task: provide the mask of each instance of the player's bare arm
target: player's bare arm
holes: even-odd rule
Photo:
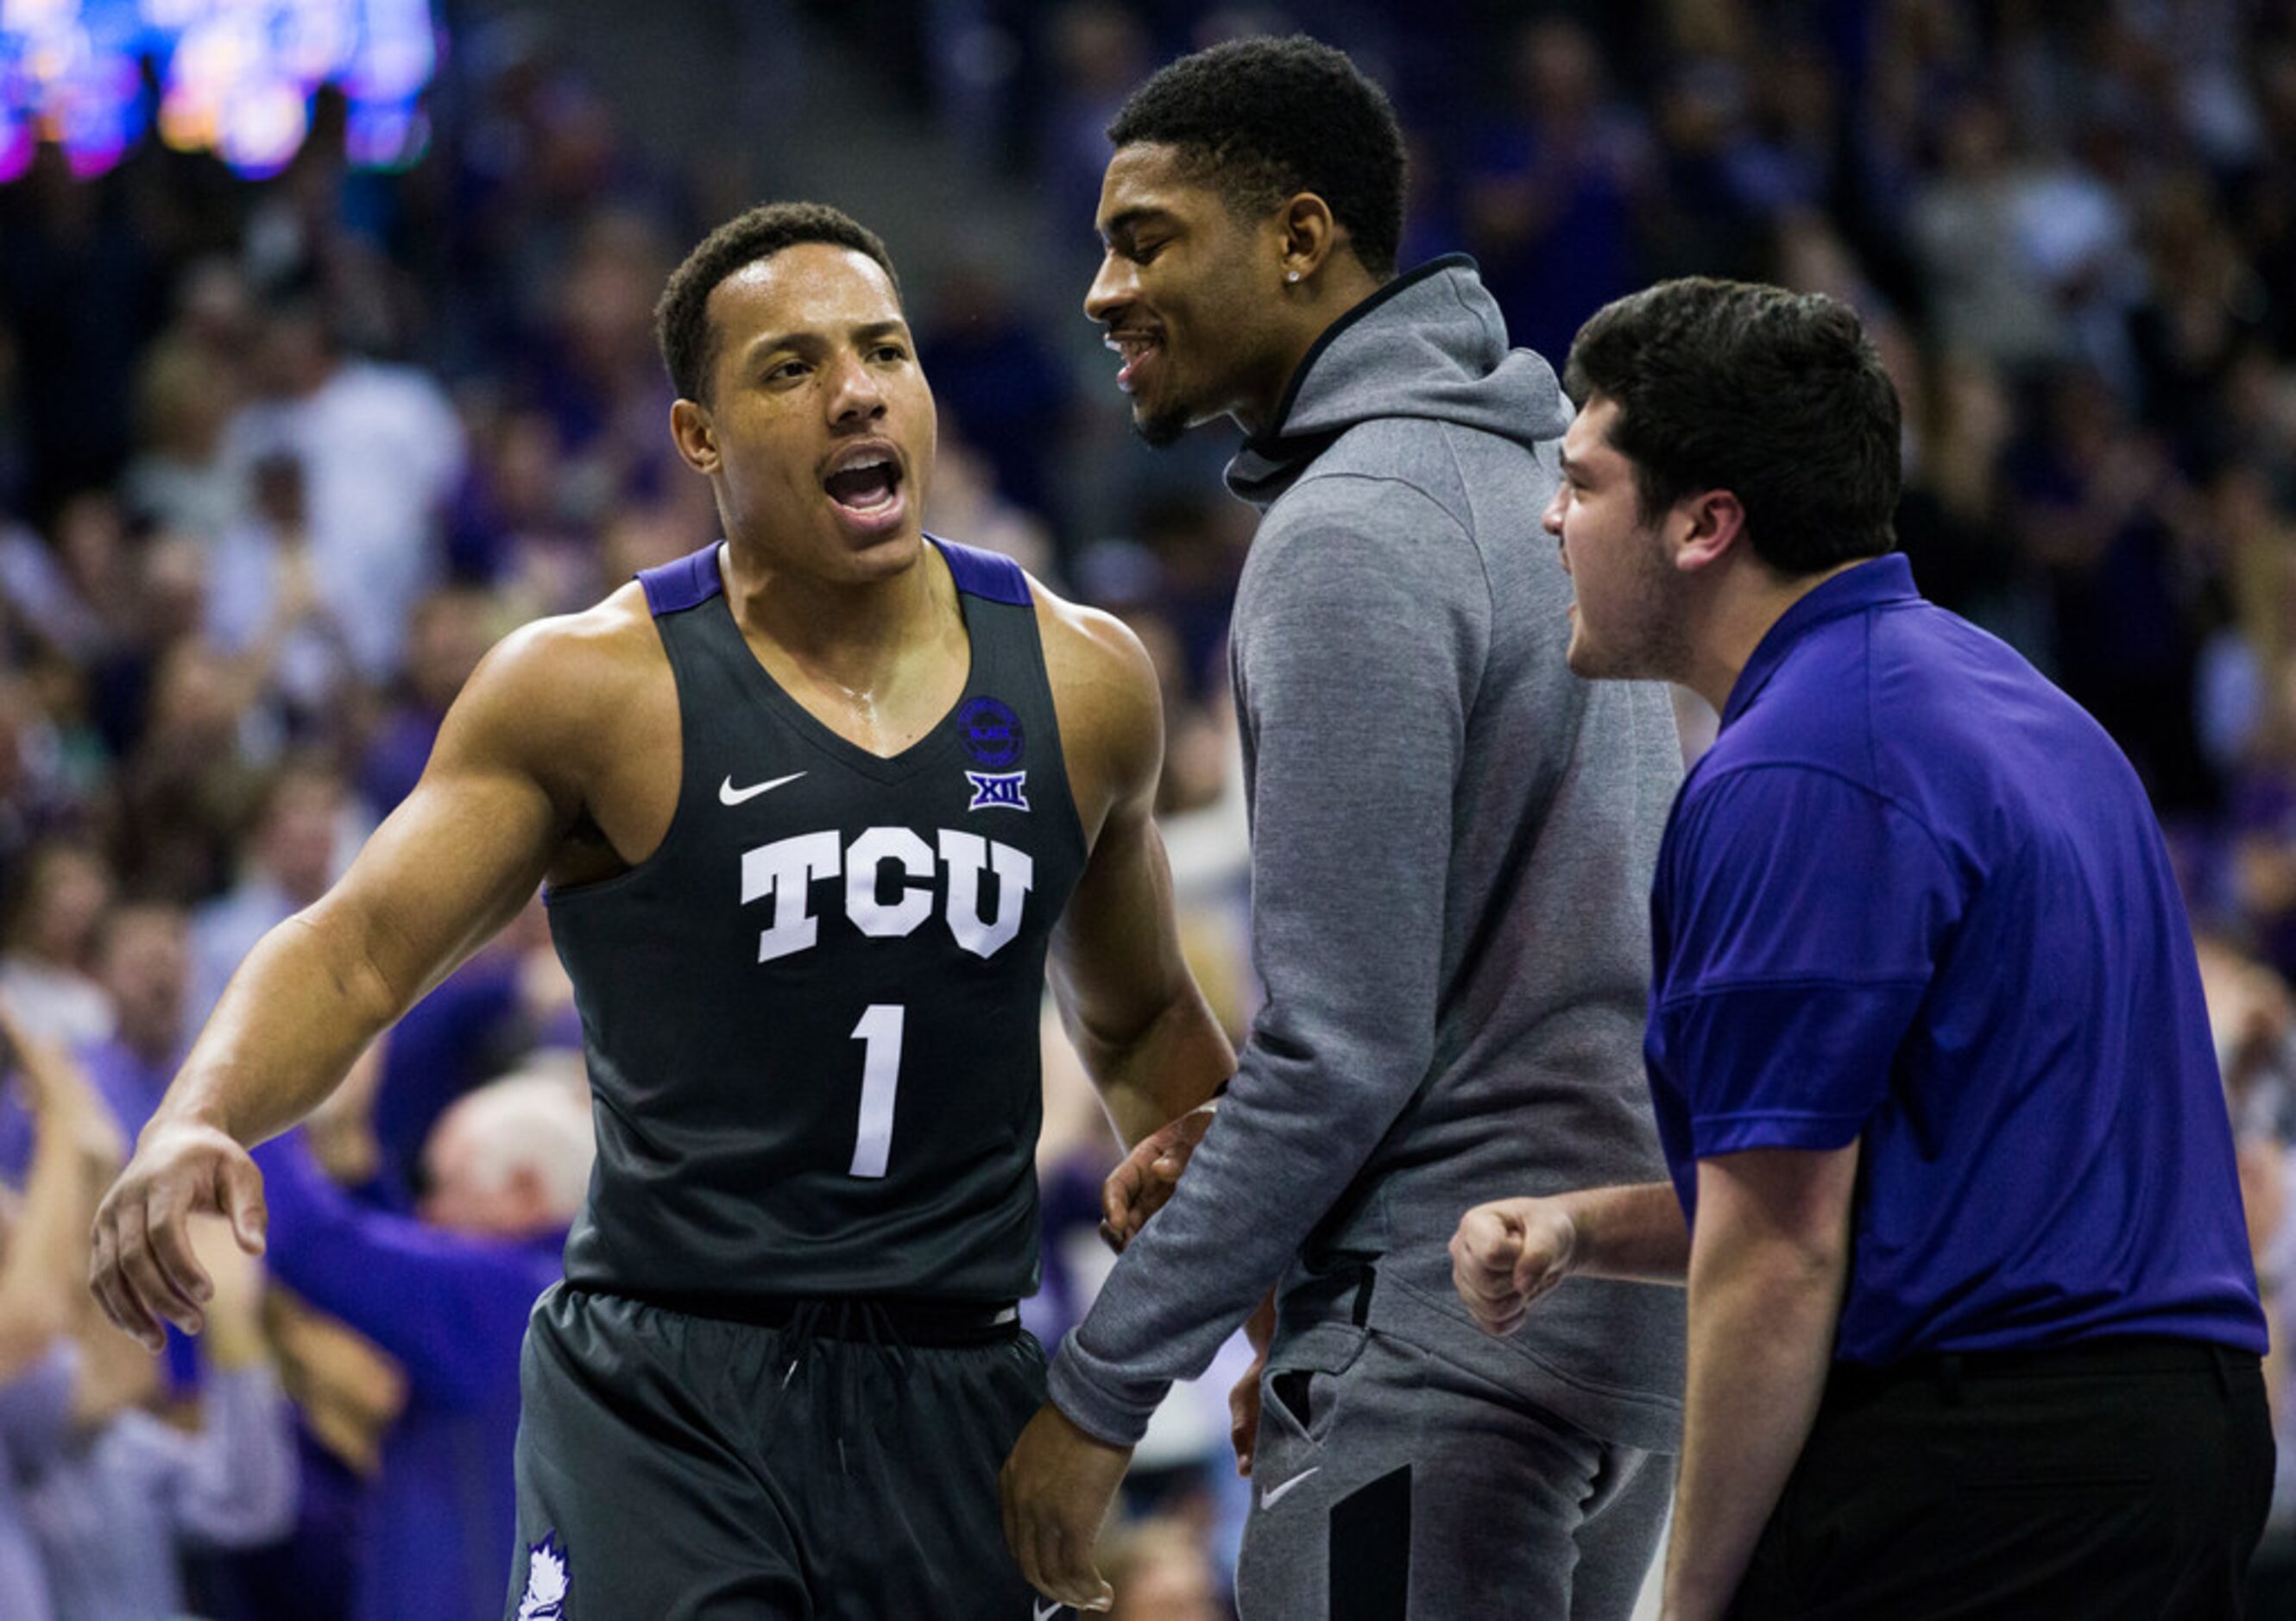
[[[604,877],[644,856],[666,829],[677,774],[658,770],[664,742],[674,756],[677,731],[655,712],[672,709],[667,665],[630,589],[586,613],[523,627],[488,655],[447,716],[425,775],[326,896],[267,934],[240,968],[95,1219],[90,1285],[112,1322],[156,1349],[163,1319],[196,1332],[211,1287],[187,1240],[186,1217],[202,1210],[227,1216],[243,1248],[259,1251],[265,1216],[259,1177],[245,1150],[292,1124],[324,1100],[371,1040],[515,914],[542,881]],[[642,759],[615,762],[611,749],[634,743]]]
[[[1186,967],[1178,939],[1168,867],[1152,815],[1164,745],[1160,699],[1153,666],[1133,633],[1110,615],[1067,603],[1038,589],[1038,618],[1075,801],[1085,825],[1090,857],[1054,937],[1050,979],[1063,1023],[1126,1144],[1133,1144],[1205,1101],[1234,1070],[1233,1051]]]

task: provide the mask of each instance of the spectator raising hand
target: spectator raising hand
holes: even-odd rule
[[[40,1359],[72,1325],[86,1254],[86,1234],[99,1198],[123,1159],[124,1142],[107,1109],[78,1067],[57,1048],[23,1030],[18,1013],[5,999],[0,999],[0,1041],[10,1081],[22,1088],[25,1104],[34,1121],[35,1146],[20,1207],[0,1261],[0,1382],[13,1377]]]

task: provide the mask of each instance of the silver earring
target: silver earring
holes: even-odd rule
[[[1287,273],[1287,282],[1297,283],[1300,280],[1300,273],[1295,270]]]

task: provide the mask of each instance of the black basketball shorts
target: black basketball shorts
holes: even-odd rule
[[[1045,1396],[1045,1355],[1034,1339],[1009,1322],[964,1344],[906,1344],[874,1306],[804,1306],[779,1327],[691,1314],[560,1285],[541,1298],[531,1318],[521,1362],[522,1410],[515,1458],[519,1528],[505,1614],[516,1621],[665,1621],[705,1617],[800,1617],[861,1621],[907,1616],[1023,1621],[1041,1610],[1002,1539],[997,1475],[1012,1445]]]

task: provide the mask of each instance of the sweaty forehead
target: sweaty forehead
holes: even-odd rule
[[[882,268],[861,251],[824,242],[798,243],[727,274],[709,293],[706,310],[721,342],[736,344],[763,333],[803,331],[829,332],[904,318],[898,295]]]
[[[1110,160],[1103,179],[1097,223],[1103,233],[1113,233],[1152,214],[1185,217],[1218,201],[1207,180],[1192,173],[1179,148],[1166,144],[1138,143],[1119,148]]]

